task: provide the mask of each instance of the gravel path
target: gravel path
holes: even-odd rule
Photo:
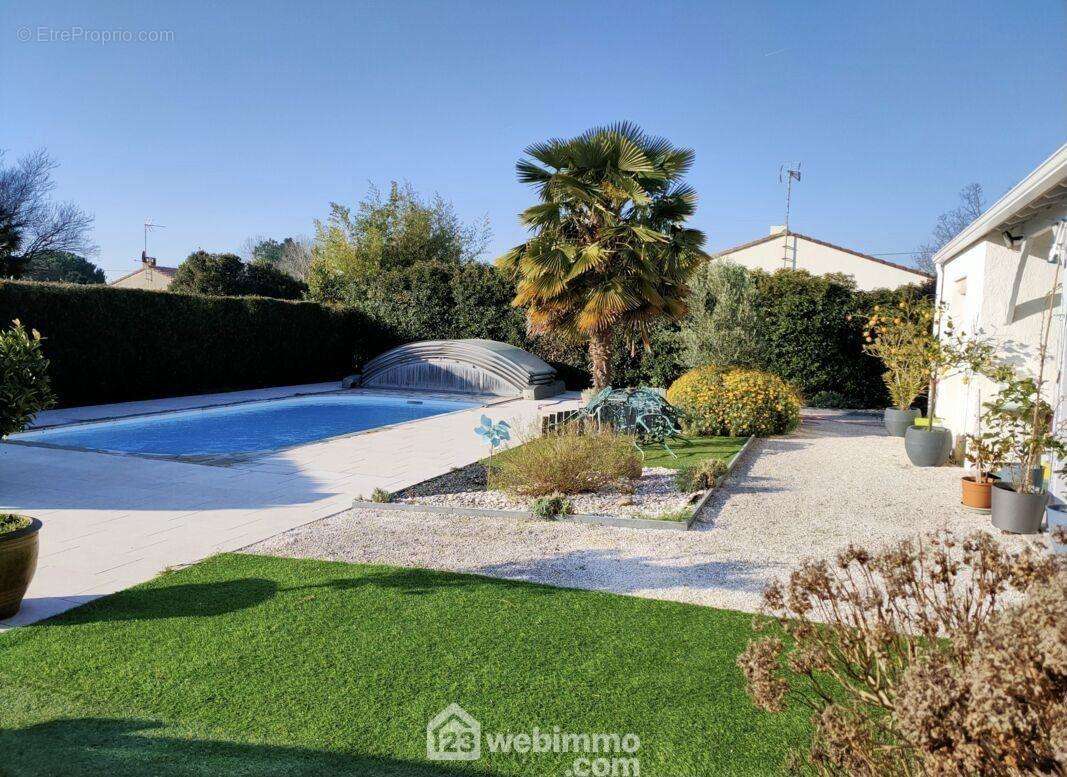
[[[801,429],[792,436],[759,441],[710,502],[699,530],[688,532],[650,531],[478,517],[357,510],[296,529],[245,549],[256,553],[433,568],[754,611],[758,609],[761,589],[770,578],[786,575],[799,558],[806,556],[831,556],[850,540],[873,548],[896,539],[943,528],[964,532],[989,528],[989,519],[959,507],[959,468],[918,469],[908,464],[902,440],[885,436],[877,416],[843,411],[807,411]],[[997,534],[1003,541],[1019,546],[1044,540]]]

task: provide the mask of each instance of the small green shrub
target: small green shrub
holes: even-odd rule
[[[687,415],[687,433],[698,435],[763,436],[787,433],[796,428],[800,419],[800,399],[790,385],[775,375],[755,370],[722,370],[711,365],[690,371],[674,382],[667,393],[667,399]]]
[[[712,488],[720,478],[727,473],[727,463],[719,459],[710,458],[693,465],[684,466],[675,473],[675,484],[679,491],[687,493]]]
[[[17,531],[27,527],[32,523],[30,517],[14,514],[0,514],[0,535],[11,532]]]
[[[674,510],[670,510],[658,513],[638,513],[633,517],[646,520],[682,522],[689,521],[693,516],[693,510],[689,508],[682,508]]]
[[[632,437],[601,431],[584,434],[573,428],[568,428],[559,433],[524,439],[522,444],[495,457],[491,486],[519,496],[539,496],[595,492],[610,483],[639,478],[642,471],[641,457]]]
[[[532,501],[530,507],[534,515],[543,519],[555,519],[564,515],[569,515],[573,513],[573,506],[569,498],[561,494],[551,494],[553,495],[538,497]]]
[[[856,406],[857,403],[849,399],[839,392],[833,391],[821,391],[814,394],[808,402],[808,406],[813,408],[832,409],[847,409]]]
[[[371,495],[371,501],[378,503],[387,503],[391,502],[393,497],[392,493],[381,488],[375,488]]]
[[[11,327],[0,331],[0,439],[23,430],[33,419],[38,412],[54,404],[48,373],[49,362],[42,352],[40,334],[35,330],[29,331],[16,319]]]

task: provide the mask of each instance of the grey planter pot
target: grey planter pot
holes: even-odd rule
[[[1018,493],[1007,484],[995,483],[991,490],[991,520],[993,526],[1007,532],[1022,534],[1033,534],[1039,532],[1049,496],[1047,492],[1030,493]]]
[[[944,465],[948,460],[951,453],[952,439],[952,434],[947,428],[935,426],[931,429],[922,428],[911,426],[905,432],[905,449],[909,459],[913,465],[923,467],[934,467]]]
[[[1047,526],[1049,533],[1055,535],[1056,529],[1061,529],[1067,533],[1067,504],[1061,504],[1057,505],[1049,505],[1046,510]],[[1054,553],[1067,555],[1067,541],[1061,542],[1057,541],[1056,536],[1050,537],[1050,551]]]
[[[999,474],[1000,480],[1006,483],[1018,482],[1022,467],[1018,464],[1009,464],[1001,469]],[[1039,488],[1044,488],[1044,468],[1041,466],[1036,466],[1031,469],[1033,484]]]
[[[912,408],[907,411],[902,411],[896,408],[886,408],[884,412],[883,422],[886,429],[891,436],[900,437],[904,437],[907,429],[911,426],[915,418],[920,417],[920,410]]]

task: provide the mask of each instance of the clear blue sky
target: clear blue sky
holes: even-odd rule
[[[955,205],[957,191],[970,180],[982,183],[991,202],[1067,139],[1067,30],[1063,0],[859,3],[853,2],[301,2],[4,2],[0,4],[0,144],[13,156],[43,145],[59,160],[58,194],[95,214],[99,261],[111,277],[134,268],[146,216],[168,226],[152,238],[152,253],[174,265],[196,248],[235,251],[249,235],[309,234],[332,200],[354,204],[372,183],[407,180],[423,193],[440,192],[466,220],[490,217],[493,255],[524,236],[515,216],[533,197],[514,177],[514,163],[528,143],[625,118],[698,152],[690,180],[702,197],[696,220],[715,249],[754,238],[782,219],[784,192],[776,179],[780,162],[803,160],[804,179],[795,190],[792,224],[799,231],[866,252],[909,251],[925,238],[937,214]],[[75,30],[172,31],[170,43],[38,40]]]

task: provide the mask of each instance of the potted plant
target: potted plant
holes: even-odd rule
[[[990,435],[985,435],[980,432],[973,435],[965,435],[964,459],[973,466],[973,474],[961,477],[962,504],[967,507],[980,510],[988,510],[991,505],[991,486],[1000,478],[992,472],[1000,465],[1003,456],[1002,443]]]
[[[952,449],[952,435],[949,429],[938,424],[935,410],[939,382],[954,375],[992,374],[996,370],[994,361],[995,345],[978,330],[971,335],[957,330],[941,305],[935,309],[936,330],[932,337],[922,340],[923,358],[928,379],[929,421],[922,425],[914,424],[907,429],[905,435],[905,450],[913,465],[927,467],[944,465],[949,459]]]
[[[1067,451],[1063,438],[1053,426],[1053,408],[1040,396],[1041,378],[1013,376],[1004,380],[1004,386],[993,402],[987,403],[983,419],[990,427],[994,443],[1002,447],[1008,478],[993,485],[991,492],[992,525],[1005,531],[1028,534],[1039,532],[1048,497],[1043,480],[1038,474],[1042,469],[1042,457],[1047,453],[1062,457]]]
[[[1050,549],[1053,553],[1062,554],[1067,554],[1067,504],[1061,502],[1056,504],[1049,504],[1046,510],[1047,528],[1051,536],[1050,543]]]
[[[931,338],[932,318],[932,306],[927,299],[920,297],[909,297],[890,307],[875,305],[864,330],[864,351],[881,360],[886,369],[883,376],[892,404],[884,410],[883,423],[890,435],[904,438],[906,431],[921,412],[911,405],[927,386],[927,340]]]
[[[16,319],[10,328],[0,331],[0,439],[24,429],[39,411],[50,406],[54,401],[47,374],[48,362],[41,349],[41,337],[37,331],[28,332]],[[0,619],[11,617],[18,612],[23,597],[36,569],[38,534],[42,525],[39,520],[22,515],[0,514]]]

